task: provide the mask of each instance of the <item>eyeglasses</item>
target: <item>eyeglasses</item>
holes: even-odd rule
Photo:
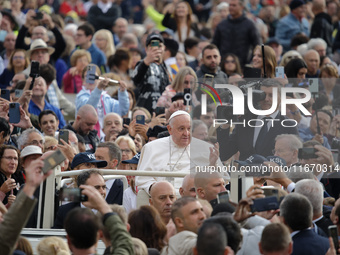
[[[225,63],[227,64],[231,63],[235,63],[235,60],[226,60]]]
[[[123,149],[121,150],[123,155],[124,152],[127,154],[131,152],[133,150],[129,149]]]
[[[85,34],[77,34],[74,36],[79,37],[85,36]]]
[[[16,157],[2,157],[4,158],[9,161],[15,160],[13,161],[18,161],[18,158]]]
[[[30,145],[37,145],[35,146],[43,145],[44,144],[43,140],[37,141],[38,140],[34,140],[29,143],[27,144]]]
[[[13,56],[13,60],[19,59],[23,60],[24,58],[24,56]]]

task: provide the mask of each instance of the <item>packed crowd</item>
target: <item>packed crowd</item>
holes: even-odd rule
[[[185,1],[127,0],[98,0],[30,1],[1,1],[0,37],[0,254],[34,254],[29,241],[20,235],[22,228],[37,228],[40,212],[36,201],[42,193],[53,192],[57,201],[52,229],[65,229],[67,242],[59,237],[48,237],[41,240],[34,252],[41,254],[95,254],[99,238],[106,247],[104,254],[253,254],[340,254],[337,238],[330,238],[329,226],[340,232],[340,176],[337,156],[340,150],[340,85],[339,81],[340,47],[340,2],[336,0],[285,0],[189,0]],[[275,168],[281,171],[247,177],[253,183],[239,201],[229,199],[228,192],[232,187],[231,172],[214,172],[226,166],[244,167],[256,164]],[[45,171],[48,158],[59,150],[63,156],[61,172],[83,170],[60,190],[46,191],[40,187],[53,170]],[[107,169],[136,170],[137,176],[126,176],[127,188],[122,179],[105,180],[102,171]],[[68,188],[79,188],[82,196],[77,200],[59,201]],[[244,100],[250,99],[246,107],[233,97],[240,87]],[[151,171],[177,173],[184,177],[159,177]],[[244,116],[233,115],[231,106],[245,108]],[[141,193],[150,200],[140,207]],[[281,107],[287,98],[296,103]],[[229,90],[217,84],[230,84]],[[137,172],[149,171],[150,175],[142,175]],[[274,197],[276,207],[270,207]],[[248,88],[255,90],[253,97]],[[216,107],[218,98],[222,106]]]

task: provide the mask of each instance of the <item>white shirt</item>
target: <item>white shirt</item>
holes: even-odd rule
[[[137,196],[133,191],[131,187],[130,187],[125,190],[124,189],[123,198],[123,206],[128,214],[132,211],[136,209],[137,209]]]
[[[137,167],[137,171],[167,171],[184,173],[189,174],[190,172],[194,173],[197,166],[209,166],[209,158],[210,152],[209,147],[212,147],[212,145],[203,141],[193,138],[188,146],[184,148],[177,146],[173,141],[172,136],[158,139],[146,144],[142,149],[138,166]],[[149,187],[155,182],[167,180],[171,182],[176,190],[177,193],[182,184],[183,178],[171,178],[147,176],[136,176],[136,184],[139,190],[144,189],[149,195]],[[218,159],[217,165],[223,167],[222,162]],[[229,178],[228,173],[225,177]]]

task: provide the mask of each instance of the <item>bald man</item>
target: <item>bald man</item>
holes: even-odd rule
[[[179,190],[179,192],[182,198],[183,197],[188,196],[196,198],[196,191],[194,181],[194,176],[193,174],[189,174],[185,176],[183,180],[182,185]]]
[[[318,78],[320,73],[319,67],[320,61],[320,57],[317,51],[311,49],[306,52],[304,56],[304,59],[307,65],[307,71],[306,78]]]
[[[217,200],[217,194],[221,192],[226,191],[225,184],[226,186],[225,181],[220,173],[197,173],[195,176],[194,180],[196,191],[198,197],[209,202],[215,205],[214,201]]]
[[[169,124],[167,127],[170,134],[170,137],[161,138],[145,145],[142,149],[137,171],[160,171],[175,172],[189,174],[190,171],[201,171],[202,167],[211,166],[223,166],[218,156],[218,149],[216,146],[212,148],[211,144],[199,140],[195,138],[191,138],[191,117],[186,111],[176,111],[169,117]],[[136,185],[140,191],[142,189],[149,193],[153,183],[160,181],[167,180],[172,183],[176,190],[176,194],[179,194],[179,188],[181,187],[183,179],[181,178],[177,178],[150,176],[136,176]],[[210,157],[216,158],[210,162]]]
[[[170,183],[166,181],[155,182],[150,193],[151,198],[149,200],[150,205],[154,207],[159,212],[162,219],[165,225],[169,223],[171,216],[171,209],[172,205],[176,199],[176,195],[175,190],[171,183]]]
[[[97,135],[97,131],[94,128],[98,121],[98,118],[97,113],[94,107],[90,105],[86,104],[79,109],[76,117],[76,121],[72,122],[65,127],[65,129],[69,129],[83,137],[85,141],[85,144],[86,152],[89,152],[94,153],[99,142],[99,139]]]

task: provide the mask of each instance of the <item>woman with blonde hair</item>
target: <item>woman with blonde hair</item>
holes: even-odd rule
[[[82,88],[83,83],[81,74],[84,69],[87,65],[91,63],[92,59],[90,54],[87,50],[79,49],[72,54],[70,60],[71,68],[64,74],[63,79],[63,91],[66,93],[78,93]]]
[[[267,46],[264,46],[265,60],[265,65],[266,77],[269,78],[275,78],[275,67],[277,66],[276,59],[275,51],[269,46],[265,45]],[[257,45],[254,50],[253,61],[253,67],[261,69],[262,75],[260,76],[264,77],[263,59],[262,54],[262,49],[260,45]]]
[[[69,255],[71,254],[68,247],[67,243],[61,238],[52,236],[53,237],[48,237],[43,239],[38,243],[37,248],[36,248],[39,255]]]
[[[120,148],[122,153],[122,157],[121,161],[132,159],[135,154],[137,153],[136,148],[136,146],[133,140],[128,136],[121,136],[117,138],[115,142]],[[129,165],[120,163],[118,167],[118,169],[129,170],[127,167],[129,167]]]
[[[113,38],[112,34],[109,30],[105,29],[100,29],[95,33],[93,37],[93,41],[98,48],[104,53],[107,59],[112,55],[114,54],[116,50],[113,42]]]
[[[3,72],[0,76],[0,88],[5,89],[9,86],[13,86],[12,85],[11,81],[15,74],[18,74],[22,72],[27,68],[29,64],[29,60],[27,56],[26,51],[22,49],[15,49],[11,55],[9,59],[9,62],[7,68],[5,68]]]
[[[180,68],[180,69],[172,83],[172,84],[167,86],[164,91],[162,95],[158,100],[157,105],[159,107],[164,107],[169,108],[172,102],[171,99],[174,96],[178,93],[183,93],[185,88],[191,88],[192,92],[196,90],[197,84],[197,78],[196,74],[192,68],[188,66]],[[192,100],[193,106],[197,105],[199,104],[194,92],[192,94]]]

